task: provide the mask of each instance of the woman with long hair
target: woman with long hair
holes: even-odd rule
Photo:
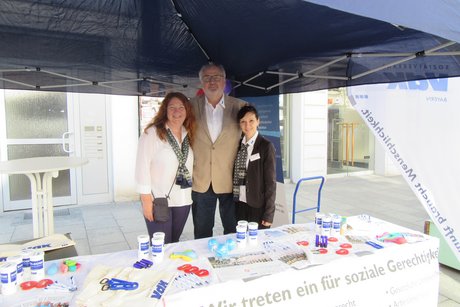
[[[173,92],[166,95],[156,115],[147,126],[139,139],[135,173],[136,189],[140,195],[143,213],[150,238],[154,232],[165,232],[165,243],[178,242],[183,230],[189,214],[192,201],[191,195],[193,163],[193,154],[192,147],[194,139],[195,118],[191,104],[186,96],[178,92]],[[155,217],[155,197],[168,199],[169,218],[162,222]]]

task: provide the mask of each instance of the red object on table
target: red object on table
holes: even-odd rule
[[[344,248],[338,250],[337,249],[336,254],[341,255],[345,255],[349,254],[349,250]]]
[[[45,287],[54,283],[51,279],[44,279],[37,282],[38,281],[29,281],[21,283],[20,286],[22,290],[29,290],[33,288],[45,288]]]

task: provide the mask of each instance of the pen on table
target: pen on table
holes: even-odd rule
[[[365,243],[377,249],[380,249],[385,248],[383,246],[374,242],[370,241],[366,241]]]

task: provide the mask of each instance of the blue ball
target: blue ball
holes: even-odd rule
[[[219,243],[218,242],[215,238],[211,238],[210,240],[209,238],[208,245],[208,249],[213,252],[217,249]]]
[[[235,250],[236,245],[236,241],[234,239],[230,238],[226,240],[226,244],[228,248],[229,251],[233,250],[234,248]]]
[[[55,275],[58,271],[58,267],[56,263],[53,263],[47,268],[46,273],[49,277],[50,276]]]
[[[219,244],[215,253],[217,257],[222,258],[226,257],[228,254],[229,250],[227,246],[227,244]]]

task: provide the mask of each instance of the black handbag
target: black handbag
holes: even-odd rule
[[[165,222],[169,220],[170,215],[168,203],[169,195],[166,197],[160,197],[154,198],[153,204],[154,204],[153,210],[154,216],[154,221],[157,222]]]
[[[175,177],[168,193],[165,197],[156,197],[152,194],[154,199],[153,200],[153,207],[154,221],[157,222],[166,222],[169,220],[170,216],[169,203],[168,205],[169,196],[171,192],[173,186],[176,180],[177,172]]]

